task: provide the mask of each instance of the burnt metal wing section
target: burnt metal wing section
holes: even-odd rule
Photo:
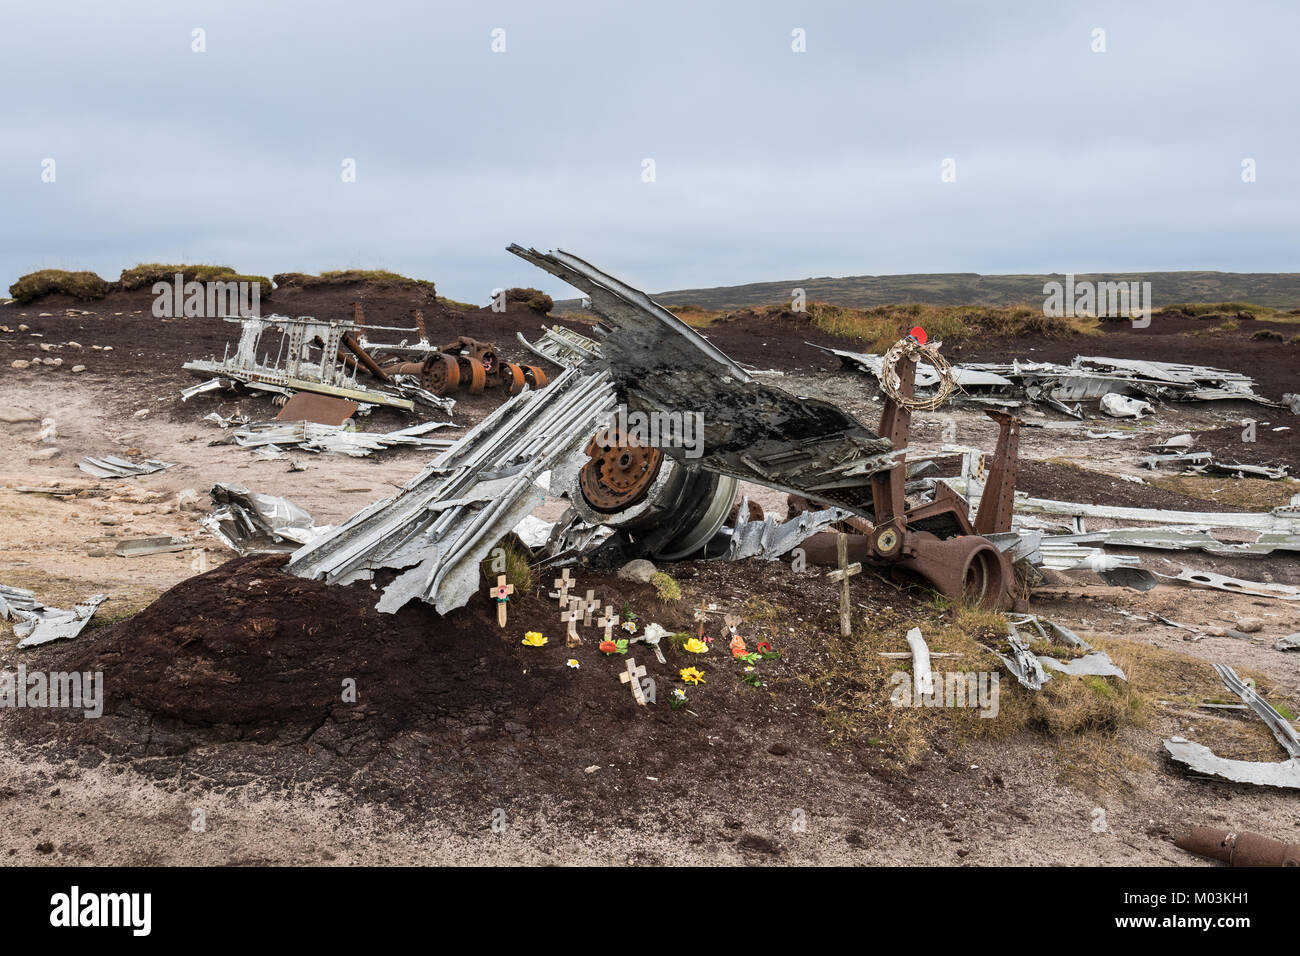
[[[507,249],[586,293],[605,327],[598,361],[609,368],[620,400],[633,411],[702,415],[702,448],[662,447],[666,454],[690,464],[863,513],[871,514],[870,475],[891,468],[895,454],[888,439],[882,438],[837,406],[760,383],[715,346],[650,297],[571,254],[559,250],[547,253],[513,244]],[[699,458],[687,453],[702,450]]]

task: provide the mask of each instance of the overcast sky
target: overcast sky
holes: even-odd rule
[[[221,263],[255,274],[378,266],[436,281],[441,295],[484,304],[494,286],[531,285],[563,297],[574,290],[503,251],[508,242],[570,250],[646,291],[821,276],[921,272],[1300,271],[1300,88],[1296,65],[1300,2],[768,2],[552,2],[428,4],[390,0],[241,2],[0,0],[0,284],[38,268],[89,268],[110,279],[138,261]],[[1256,182],[1242,182],[1242,160],[1255,160]],[[42,182],[44,160],[54,159],[55,182]],[[343,182],[344,160],[355,160],[355,182]],[[793,52],[795,29],[804,31],[807,52]],[[505,52],[492,52],[495,29],[504,30]],[[954,160],[955,181],[943,182],[943,160]],[[192,52],[199,27],[207,52]],[[1101,28],[1106,52],[1092,52]]]

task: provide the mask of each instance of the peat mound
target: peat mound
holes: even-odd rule
[[[80,711],[13,710],[5,723],[18,744],[51,746],[57,755],[91,766],[116,759],[165,780],[199,774],[206,781],[235,787],[257,780],[269,787],[329,784],[390,805],[414,808],[537,800],[546,793],[581,793],[583,806],[609,798],[626,805],[656,800],[657,782],[690,768],[691,785],[733,791],[754,781],[754,761],[775,761],[768,748],[777,739],[793,753],[821,737],[816,709],[798,673],[822,653],[835,617],[828,609],[795,631],[781,624],[756,622],[749,638],[779,641],[784,658],[763,668],[772,690],[751,688],[724,649],[699,657],[663,642],[664,664],[644,644],[632,644],[628,657],[599,651],[599,628],[583,627],[583,646],[567,649],[555,602],[539,586],[512,598],[505,630],[484,594],[444,617],[417,600],[391,616],[374,610],[377,593],[368,582],[340,588],[283,573],[283,556],[237,559],[175,586],[135,617],[88,630],[75,641],[27,651],[27,670],[102,672],[105,715],[87,720]],[[832,610],[831,588],[816,577],[796,582],[781,563],[751,562],[719,568],[703,563],[675,566],[683,581],[731,603],[755,594],[785,598],[811,586]],[[578,568],[581,594],[590,588],[625,619],[629,612],[677,632],[694,630],[691,602],[660,603],[653,587]],[[639,708],[619,676],[632,656],[657,686],[657,704]],[[693,704],[677,711],[667,706],[680,669],[690,664],[706,670],[708,684],[687,688]],[[850,747],[838,754],[816,753],[814,763],[861,767]],[[583,768],[623,766],[627,775],[591,779]],[[532,629],[548,636],[544,648],[523,646],[522,637]]]

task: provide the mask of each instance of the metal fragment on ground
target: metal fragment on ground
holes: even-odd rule
[[[0,619],[9,620],[15,617],[15,613],[19,611],[32,611],[41,605],[35,600],[35,592],[25,589],[0,585]]]
[[[1108,655],[1101,651],[1094,651],[1081,657],[1062,662],[1049,656],[1041,655],[1037,658],[1043,666],[1074,676],[1115,676],[1127,682],[1127,678],[1122,669],[1115,665]]]
[[[115,555],[126,557],[133,557],[180,551],[191,547],[191,543],[179,538],[169,535],[162,535],[119,541],[114,550]]]
[[[776,560],[788,553],[812,535],[850,517],[850,512],[837,508],[803,512],[792,518],[782,521],[772,513],[757,521],[748,519],[748,498],[744,497],[741,502],[725,556],[726,560],[733,561],[756,557],[771,561]]]
[[[453,424],[449,422],[426,422],[385,433],[354,431],[339,425],[329,425],[306,421],[260,423],[243,427],[221,440],[252,448],[271,444],[281,448],[292,446],[304,451],[343,454],[353,457],[368,457],[374,452],[397,446],[411,446],[445,449],[453,446],[454,440],[423,437],[429,432]]]
[[[97,609],[107,598],[102,594],[97,594],[67,610],[39,606],[29,610],[14,610],[14,633],[20,640],[16,648],[23,649],[55,641],[75,638],[84,628]]]
[[[241,485],[218,483],[210,491],[214,510],[200,521],[213,535],[241,555],[293,552],[331,529],[315,526],[309,513],[288,499],[254,492]]]
[[[106,456],[102,458],[87,457],[77,464],[80,470],[97,478],[121,478],[142,476],[158,472],[167,468],[174,467],[174,463],[148,459],[132,461],[114,456]]]
[[[967,401],[1002,402],[1022,396],[1031,401],[1041,401],[1073,415],[1063,403],[1102,399],[1106,394],[1134,394],[1147,398],[1173,401],[1234,399],[1273,405],[1255,391],[1255,381],[1244,374],[1208,367],[1139,360],[1076,356],[1070,365],[1016,360],[1009,363],[966,363],[952,366]],[[879,355],[826,348],[806,343],[839,357],[845,365],[879,377],[883,357]],[[938,380],[929,369],[917,369],[916,384],[919,391],[931,388]]]
[[[1221,664],[1213,664],[1214,669],[1227,688],[1233,692],[1264,721],[1277,741],[1292,758],[1300,758],[1300,737],[1288,721],[1259,694],[1242,680],[1231,667]]]
[[[1212,572],[1184,569],[1177,576],[1159,575],[1167,580],[1176,581],[1190,585],[1255,596],[1267,597],[1288,601],[1300,601],[1300,589],[1291,586],[1266,582],[1258,582],[1216,574]]]
[[[922,697],[931,697],[934,692],[934,680],[931,666],[929,649],[919,628],[911,628],[905,636],[912,654],[914,693]]]
[[[1115,393],[1109,393],[1102,396],[1099,403],[1100,410],[1104,413],[1113,417],[1122,418],[1130,417],[1135,419],[1154,414],[1154,407],[1148,402],[1142,401]]]
[[[1044,670],[1039,660],[1018,632],[1014,623],[1009,622],[1010,633],[1006,639],[1011,648],[1011,657],[995,652],[1014,677],[1025,687],[1032,690],[1041,690],[1043,685],[1051,677]]]
[[[1242,512],[1238,513],[1192,512],[1103,505],[1030,497],[1017,492],[1013,501],[1016,515],[1038,513],[1082,517],[1093,517],[1127,521],[1140,521],[1196,528],[1238,528],[1287,534],[1300,533],[1300,508],[1294,505],[1282,506],[1263,513]],[[959,477],[939,479],[961,494],[966,494],[968,485],[975,484]],[[969,497],[971,509],[977,508],[981,500],[977,483]]]
[[[1240,783],[1300,790],[1300,760],[1294,758],[1279,762],[1263,762],[1235,760],[1218,757],[1209,748],[1181,737],[1177,736],[1162,741],[1171,758],[1196,773]]]

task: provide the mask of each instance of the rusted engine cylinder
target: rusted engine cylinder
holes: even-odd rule
[[[653,447],[636,447],[623,442],[621,436],[596,435],[586,449],[587,458],[568,482],[568,495],[576,512],[587,522],[625,530],[651,557],[662,560],[680,560],[701,552],[722,526],[733,506],[738,480],[680,464]]]
[[[1236,832],[1207,827],[1194,827],[1187,833],[1175,840],[1175,845],[1187,851],[1239,867],[1300,867],[1300,845],[1289,845],[1263,835],[1247,831]]]

